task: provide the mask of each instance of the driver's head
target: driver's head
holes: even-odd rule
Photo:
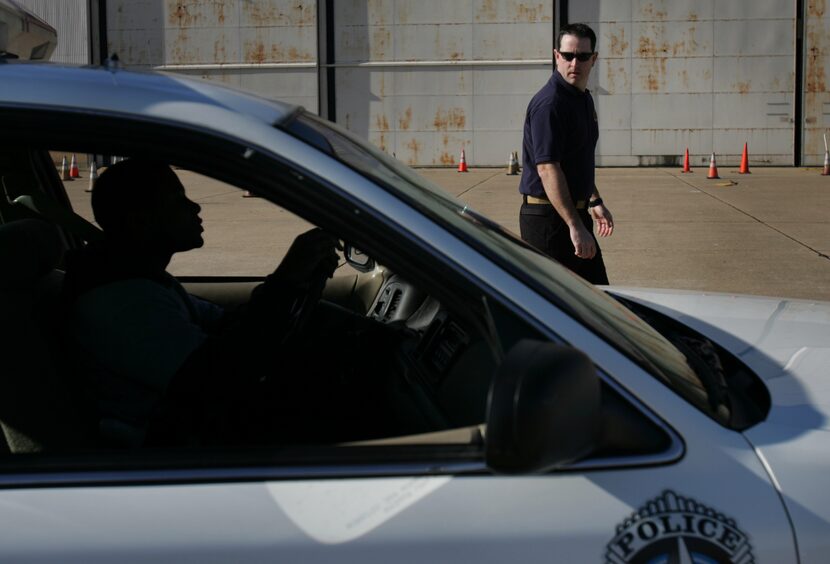
[[[125,244],[141,245],[152,251],[168,252],[172,253],[189,250],[203,245],[201,220],[199,216],[200,206],[186,197],[184,188],[177,175],[166,163],[142,158],[131,158],[108,167],[97,180],[93,189],[91,202],[95,219],[109,239]]]

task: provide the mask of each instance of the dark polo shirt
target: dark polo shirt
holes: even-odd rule
[[[528,104],[523,134],[523,167],[519,190],[522,194],[540,197],[545,196],[541,180],[536,169],[538,164],[558,162],[563,170],[573,200],[588,200],[594,186],[595,150],[598,139],[598,122],[592,97],[587,90],[583,92],[566,82],[555,69],[551,78]]]

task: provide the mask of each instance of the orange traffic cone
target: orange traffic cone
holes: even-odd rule
[[[97,166],[94,158],[91,162],[89,169],[89,184],[87,189],[84,190],[87,192],[93,192],[94,181],[98,178],[97,170]]]
[[[465,150],[462,148],[458,167],[457,172],[468,172],[468,170],[465,155]]]
[[[686,147],[683,166],[682,173],[691,173],[692,171],[690,167],[690,162],[689,151]]]
[[[748,145],[749,144],[745,143],[743,150],[739,172],[741,174],[750,174],[748,162]]]
[[[70,177],[75,178],[80,178],[78,163],[77,165],[76,155],[72,154],[71,162],[70,167]]]
[[[64,155],[62,159],[60,170],[61,179],[64,181],[70,181],[74,180],[71,177],[66,156]]]
[[[830,153],[826,149],[824,157],[824,165],[822,175],[826,176],[830,175]]]
[[[720,178],[718,174],[714,151],[711,155],[710,160],[709,173],[708,171],[707,179],[718,179]]]

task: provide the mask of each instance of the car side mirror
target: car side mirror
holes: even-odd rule
[[[369,272],[375,269],[375,261],[370,256],[348,243],[344,243],[344,256],[346,260],[352,267],[361,272]]]
[[[534,340],[522,340],[512,347],[500,367],[491,385],[488,402],[485,444],[485,458],[488,467],[495,472],[508,474],[541,473],[580,459],[591,453],[599,443],[601,430],[601,385],[593,363],[585,354],[571,347]]]

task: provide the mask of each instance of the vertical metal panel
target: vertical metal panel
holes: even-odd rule
[[[792,0],[731,1],[723,0],[591,0],[569,3],[569,21],[586,21],[597,31],[600,59],[589,84],[596,98],[601,130],[597,161],[602,165],[667,164],[677,162],[687,146],[700,163],[714,150],[726,164],[738,161],[744,142],[748,142],[753,160],[777,164],[792,164],[793,150],[792,97],[793,93],[794,13]],[[630,143],[625,143],[625,129],[630,120]]]
[[[91,63],[89,47],[89,17],[87,0],[19,0],[20,4],[50,24],[57,30],[58,40],[57,47],[50,60],[54,62],[73,64],[87,64]]]
[[[744,141],[749,143],[752,160],[780,164],[793,163],[795,102],[795,5],[804,4],[803,124],[802,149],[806,163],[820,164],[824,150],[822,135],[830,123],[830,94],[827,87],[830,23],[825,0],[584,0],[567,2],[569,22],[586,21],[597,31],[600,57],[589,84],[596,99],[601,131],[597,162],[602,165],[666,164],[679,157],[687,146],[701,164],[714,149],[725,164],[738,160]],[[333,3],[333,68],[336,120],[404,161],[416,165],[455,165],[463,145],[469,164],[503,166],[510,151],[519,150],[526,102],[550,76],[556,0],[337,0]],[[162,68],[216,80],[263,95],[317,108],[317,0],[106,0],[109,50],[117,52],[126,65]],[[87,0],[22,0],[24,4],[59,30],[59,46],[52,60],[80,63],[89,62]]]
[[[123,63],[130,66],[159,68],[214,80],[264,96],[303,105],[312,111],[317,111],[317,1],[308,0],[107,0],[107,25],[109,50],[118,54]]]
[[[463,146],[469,165],[506,165],[510,151],[520,150],[524,113],[529,99],[550,76],[553,2],[533,2],[485,0],[461,0],[450,2],[435,0],[338,0],[335,5],[337,121],[411,165],[456,165]]]
[[[805,164],[822,165],[825,148],[823,134],[830,136],[830,91],[828,91],[830,71],[830,20],[826,0],[806,0],[804,18],[804,89],[803,94],[804,106],[803,143],[803,160]]]

